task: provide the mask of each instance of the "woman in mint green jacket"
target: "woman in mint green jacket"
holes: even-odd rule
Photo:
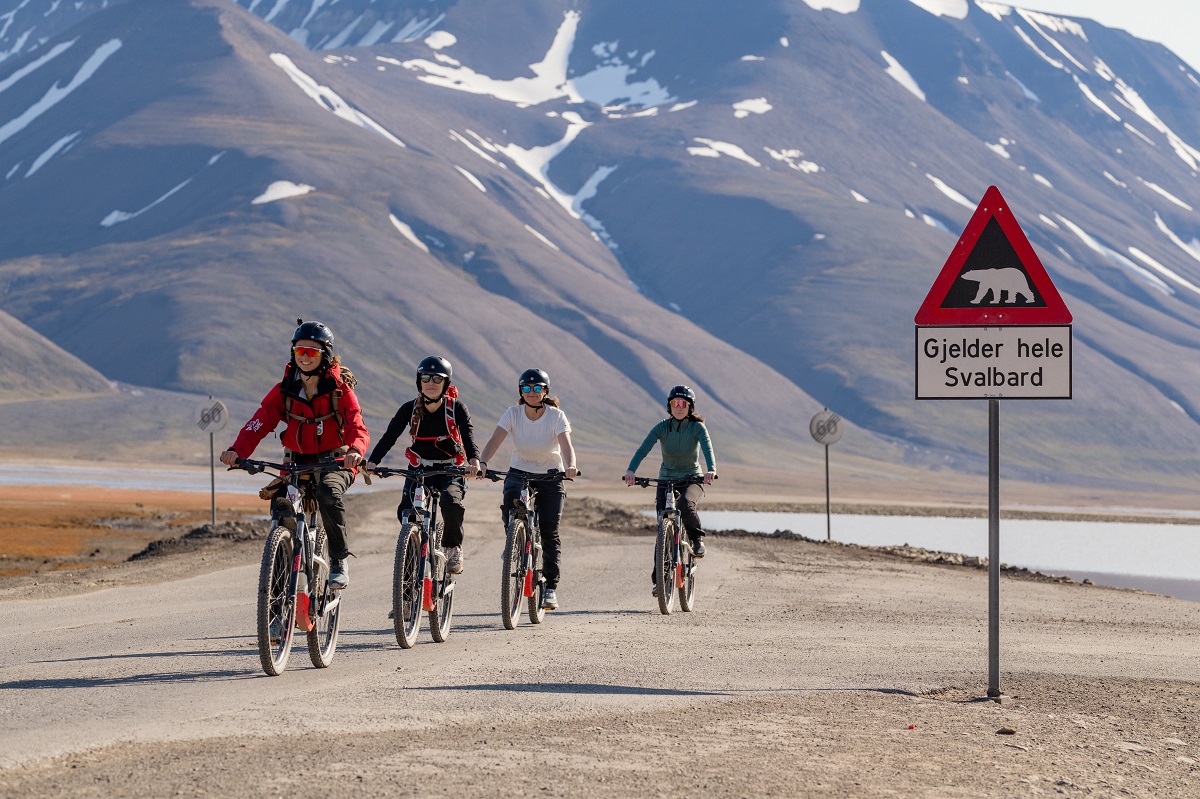
[[[633,485],[636,470],[655,444],[659,444],[662,461],[658,476],[659,480],[673,480],[703,476],[703,484],[711,484],[716,475],[715,458],[709,434],[703,418],[694,413],[695,392],[687,385],[676,385],[669,393],[667,399],[669,417],[660,422],[649,432],[629,463],[625,478],[626,485]],[[705,555],[704,533],[696,505],[705,492],[700,484],[690,484],[682,490],[678,507],[695,555],[698,559]],[[659,484],[656,495],[656,508],[660,513],[665,506],[667,486]],[[702,473],[699,459],[702,452],[707,465],[707,471]]]

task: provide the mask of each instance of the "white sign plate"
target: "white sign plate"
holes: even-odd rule
[[[1017,399],[1070,399],[1072,395],[1072,327],[1063,326],[952,327],[916,327],[916,399],[969,399],[992,398]]]

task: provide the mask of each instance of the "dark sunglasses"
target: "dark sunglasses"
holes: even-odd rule
[[[421,374],[420,377],[421,382],[439,384],[444,383],[445,377],[441,375],[429,374]]]
[[[293,351],[297,356],[304,357],[316,358],[321,356],[324,352],[319,348],[310,347],[304,346],[293,347]]]
[[[523,385],[521,388],[521,392],[525,394],[534,393],[543,393],[546,391],[546,387],[541,385]]]

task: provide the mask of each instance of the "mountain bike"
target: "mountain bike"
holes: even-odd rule
[[[272,498],[271,531],[265,544],[260,567],[257,609],[257,642],[263,671],[270,676],[278,676],[284,671],[293,643],[294,629],[306,633],[310,659],[316,668],[330,666],[336,648],[340,621],[341,593],[328,582],[330,567],[327,536],[321,520],[315,490],[322,473],[342,468],[340,458],[327,457],[310,464],[276,463],[239,458],[233,467],[255,475],[274,468],[277,479],[287,484],[281,501]]]
[[[413,647],[419,635],[421,611],[427,612],[431,637],[438,643],[444,642],[450,633],[453,607],[454,578],[446,569],[446,556],[442,548],[444,524],[439,515],[440,490],[425,485],[427,478],[443,475],[463,476],[467,471],[460,467],[446,466],[435,468],[396,469],[387,467],[376,467],[371,474],[384,478],[400,475],[413,479],[412,508],[403,512],[395,554],[393,582],[393,621],[397,642],[404,650]]]
[[[648,487],[653,484],[666,486],[664,509],[658,514],[654,561],[654,571],[656,583],[656,594],[660,611],[664,615],[671,614],[677,593],[680,609],[689,613],[694,607],[696,584],[696,560],[690,540],[686,533],[677,503],[684,487],[693,484],[703,484],[703,476],[692,476],[684,479],[667,480],[634,477],[634,485]]]
[[[503,553],[503,565],[501,591],[501,613],[504,627],[509,630],[515,629],[519,618],[519,609],[522,599],[526,599],[529,621],[534,624],[541,623],[546,613],[542,602],[546,584],[542,575],[542,546],[539,519],[536,503],[538,482],[571,480],[562,472],[554,470],[544,474],[521,475],[522,483],[521,491],[510,512],[506,527],[506,541]],[[510,473],[488,469],[484,476],[493,481],[498,481]]]

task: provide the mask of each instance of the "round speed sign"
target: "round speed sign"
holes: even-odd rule
[[[832,445],[841,439],[843,432],[842,418],[834,412],[827,410],[815,414],[811,420],[809,428],[812,436],[817,442],[826,446]]]
[[[197,406],[197,425],[203,432],[214,433],[223,429],[228,421],[228,414],[226,406],[219,400],[210,399]]]

